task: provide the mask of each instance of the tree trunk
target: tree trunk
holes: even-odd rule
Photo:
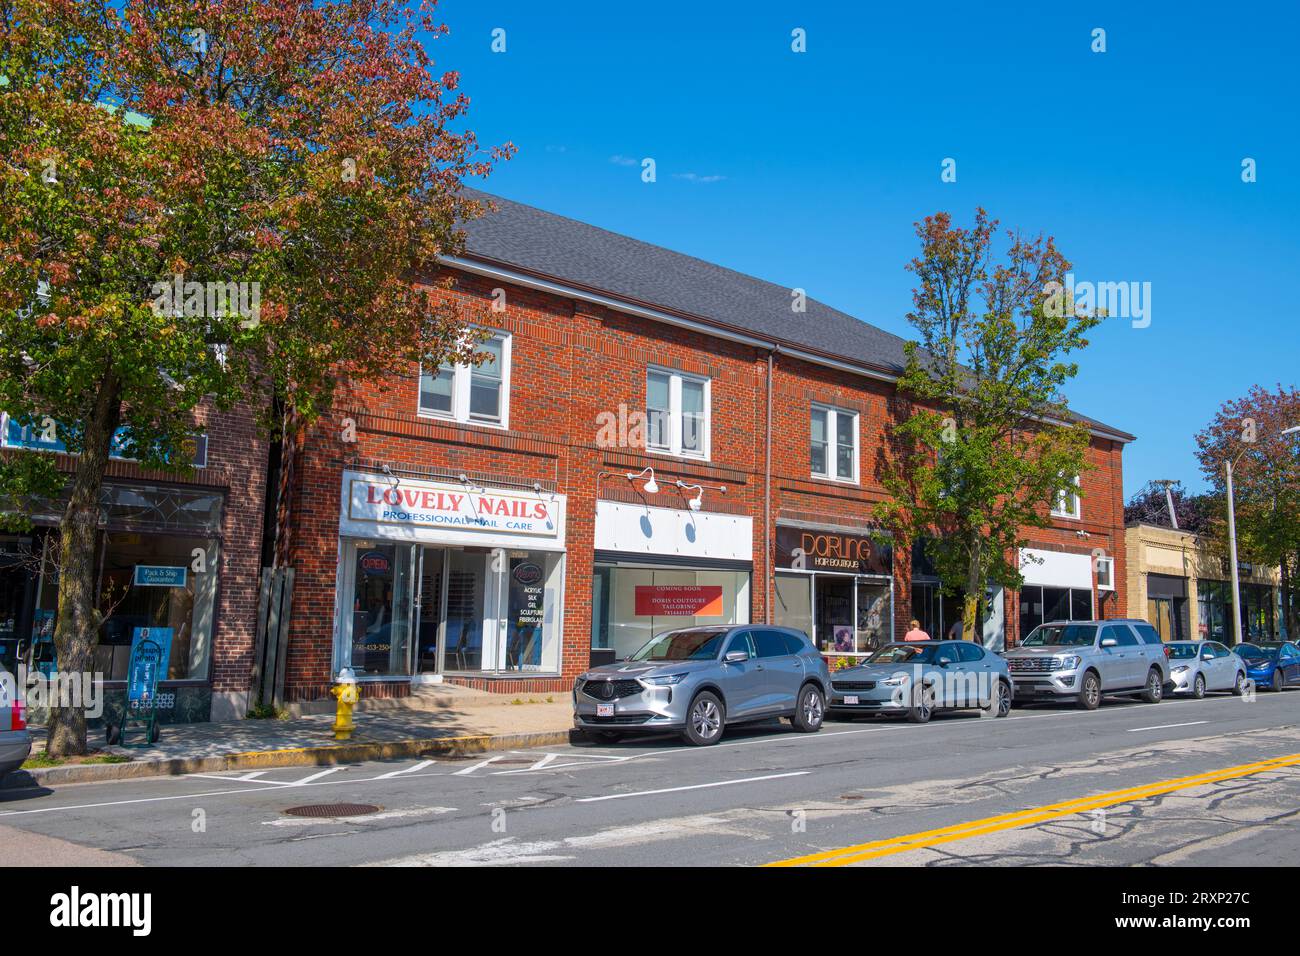
[[[83,702],[90,679],[93,651],[100,622],[94,575],[100,492],[108,461],[112,438],[121,420],[121,386],[111,369],[102,381],[94,409],[85,424],[84,446],[76,461],[69,501],[61,522],[57,621],[54,636],[58,672],[81,682]],[[54,702],[50,712],[47,751],[52,756],[78,755],[87,753],[86,709]]]
[[[970,557],[963,611],[963,623],[961,640],[977,640],[978,609],[983,591],[982,556],[982,538],[976,536],[970,544],[969,553]]]

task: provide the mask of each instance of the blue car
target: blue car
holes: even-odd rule
[[[1288,642],[1255,642],[1239,644],[1234,650],[1246,664],[1248,677],[1257,687],[1278,691],[1288,686],[1300,684],[1300,649]]]

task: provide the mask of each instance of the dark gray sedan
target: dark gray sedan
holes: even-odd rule
[[[978,708],[983,716],[1004,717],[1010,712],[1015,687],[1004,659],[973,641],[935,641],[899,642],[887,644],[860,665],[834,672],[827,709],[836,718],[876,713],[904,714],[913,722],[927,722],[937,710]]]
[[[800,732],[816,732],[822,725],[830,679],[826,664],[805,635],[793,629],[760,625],[690,627],[660,634],[626,660],[594,668],[578,677],[573,693],[575,727],[600,740],[615,741],[627,734],[677,731],[692,745],[711,745],[721,739],[725,725],[784,716]]]

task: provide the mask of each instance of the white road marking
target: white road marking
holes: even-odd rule
[[[1198,725],[1208,723],[1206,720],[1188,722],[1127,729],[1127,733],[1164,729]]]
[[[506,755],[502,754],[491,757],[458,771],[455,771],[453,775],[468,775],[481,768],[503,758]]]
[[[342,771],[346,767],[337,766],[328,768],[291,783],[290,786],[303,786],[328,775]]]
[[[604,801],[609,800],[710,788],[767,780],[809,775],[812,771],[798,771],[788,773],[767,775],[701,784],[627,793],[610,794],[595,797],[581,798],[574,801],[579,803]]]
[[[435,760],[423,760],[412,766],[382,774],[374,778],[377,780],[390,779],[394,777],[417,772],[435,763]]]

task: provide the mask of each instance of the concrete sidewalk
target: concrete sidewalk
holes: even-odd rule
[[[354,715],[356,728],[348,741],[335,741],[332,733],[333,712],[296,715],[288,719],[247,719],[227,722],[161,725],[159,742],[145,747],[104,746],[102,731],[92,731],[91,746],[100,748],[99,755],[123,756],[127,762],[65,765],[17,771],[4,778],[4,789],[225,770],[331,764],[365,760],[553,745],[568,742],[573,710],[568,694],[506,696],[444,685],[401,701],[366,701]],[[34,755],[44,750],[43,728],[34,727]]]

